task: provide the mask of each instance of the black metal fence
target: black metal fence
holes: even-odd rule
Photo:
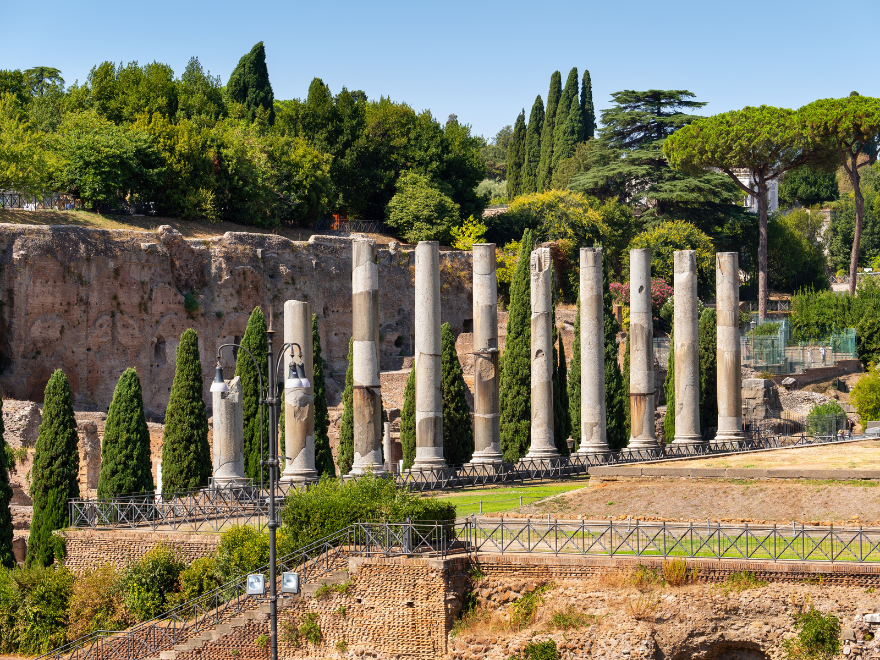
[[[336,231],[350,233],[370,233],[383,234],[387,233],[385,223],[381,221],[369,220],[357,220],[328,218],[316,220],[313,227],[317,231]]]
[[[79,201],[69,194],[57,193],[48,193],[41,195],[32,195],[9,190],[0,190],[0,208],[7,209],[40,210],[70,210],[81,207]]]

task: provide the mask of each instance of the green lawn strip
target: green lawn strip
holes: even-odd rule
[[[456,513],[459,518],[480,513],[480,501],[483,500],[483,514],[499,513],[519,508],[520,495],[524,506],[545,498],[555,495],[586,487],[587,481],[581,481],[562,484],[551,484],[497,488],[474,490],[451,493],[445,493],[441,496],[432,495],[456,506]]]

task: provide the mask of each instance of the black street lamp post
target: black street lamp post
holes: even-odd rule
[[[279,458],[277,453],[279,397],[276,376],[285,353],[289,348],[293,359],[292,347],[296,346],[299,351],[299,363],[291,360],[285,384],[286,388],[300,388],[311,387],[305,371],[301,346],[293,341],[282,345],[277,360],[273,353],[273,339],[274,333],[271,316],[267,334],[268,381],[264,390],[261,373],[255,356],[247,349],[239,344],[231,343],[221,345],[217,351],[217,362],[214,381],[209,389],[213,392],[224,392],[229,390],[224,379],[220,362],[222,349],[228,347],[244,350],[250,357],[257,369],[260,392],[260,414],[261,486],[262,488],[262,466],[267,464],[269,471],[268,504],[269,553],[270,629],[271,660],[277,660],[277,612],[276,531],[279,524],[276,517],[275,498],[275,490],[278,479]],[[269,416],[269,454],[268,459],[264,463],[262,454],[263,420],[262,405],[268,406]]]

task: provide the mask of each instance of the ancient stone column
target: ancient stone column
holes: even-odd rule
[[[500,464],[503,459],[500,447],[500,418],[498,373],[499,353],[498,349],[497,288],[495,243],[473,245],[473,312],[474,326],[473,337],[475,394],[474,399],[474,429],[475,451],[471,460],[472,464]]]
[[[651,251],[647,249],[630,250],[630,332],[628,337],[630,354],[630,379],[631,433],[628,449],[657,449],[658,445],[655,433],[655,382],[653,358],[653,330],[651,284]]]
[[[225,488],[246,484],[250,481],[244,475],[243,442],[243,406],[241,379],[237,376],[227,382],[228,392],[213,392],[213,487],[218,488]]]
[[[554,442],[553,391],[552,293],[552,280],[553,276],[551,252],[550,248],[540,248],[533,251],[530,258],[531,326],[531,443],[526,458],[540,460],[558,459],[559,455]]]
[[[416,455],[412,470],[442,469],[447,467],[443,454],[442,381],[441,314],[439,260],[439,243],[435,241],[420,241],[416,247],[415,264],[415,353],[416,443]]]
[[[604,353],[604,325],[602,248],[580,248],[580,335],[581,357],[581,420],[579,454],[590,454],[609,451],[607,440]],[[573,433],[579,432],[574,428]]]
[[[688,445],[702,443],[699,421],[699,396],[700,390],[699,367],[699,345],[696,252],[692,250],[674,251],[674,336],[675,430],[674,443]]]
[[[315,468],[313,362],[312,316],[310,303],[299,301],[289,300],[284,303],[284,343],[295,342],[301,348],[291,347],[286,349],[283,361],[283,377],[286,382],[290,362],[302,362],[306,377],[311,385],[307,388],[285,388],[285,454],[288,458],[284,471],[280,479],[282,483],[297,484],[317,481],[319,476]]]
[[[718,425],[715,442],[739,441],[745,439],[742,430],[741,349],[739,327],[739,280],[738,253],[734,252],[716,253],[716,302],[717,324],[717,385]]]
[[[379,325],[378,270],[375,242],[371,239],[355,238],[352,242],[353,381],[354,457],[351,475],[358,475],[370,470],[375,474],[384,474],[382,455],[381,397],[379,371]]]

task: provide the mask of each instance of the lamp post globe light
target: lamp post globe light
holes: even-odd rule
[[[283,344],[276,359],[273,348],[274,333],[271,315],[267,335],[268,382],[264,384],[256,358],[247,348],[236,343],[226,343],[218,347],[215,375],[209,391],[222,393],[230,390],[223,376],[221,361],[221,353],[223,348],[236,348],[245,352],[251,359],[257,369],[259,391],[261,468],[260,485],[262,489],[262,465],[266,465],[269,471],[268,490],[269,569],[270,634],[271,660],[277,660],[277,580],[276,567],[277,555],[276,532],[278,525],[275,503],[275,492],[279,475],[279,464],[277,448],[280,400],[278,388],[282,381],[276,377],[286,351],[290,351],[291,360],[288,365],[287,377],[283,382],[287,389],[309,388],[311,384],[305,372],[302,348],[297,342],[288,342]],[[247,577],[247,595],[261,596],[265,594],[265,587],[256,574]],[[269,459],[263,462],[262,445],[264,419],[263,412],[264,405],[268,408],[269,418],[268,434],[269,442]],[[298,349],[298,361],[294,358],[293,347]],[[298,593],[298,575],[296,587]]]

